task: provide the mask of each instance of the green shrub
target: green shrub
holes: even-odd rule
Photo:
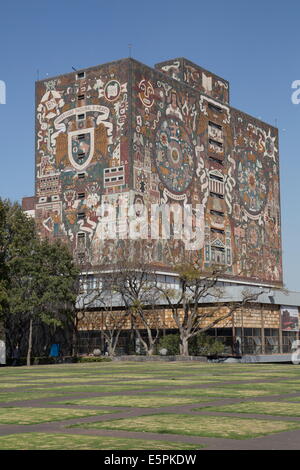
[[[224,352],[224,345],[213,337],[211,337],[202,333],[190,339],[189,344],[189,354],[192,355],[209,356],[213,356],[221,354]],[[167,355],[180,355],[180,338],[179,334],[170,334],[160,338],[157,348],[158,354],[161,348],[167,349]]]
[[[100,357],[88,356],[85,356],[81,357],[77,357],[77,361],[75,361],[81,363],[92,362],[111,362],[112,360],[111,358],[107,357]]]
[[[178,355],[180,350],[179,346],[180,342],[180,339],[179,334],[169,334],[160,338],[157,349],[159,354],[160,349],[164,349],[163,348],[167,349],[167,355]]]
[[[201,333],[193,338],[190,342],[189,347],[189,351],[191,355],[215,356],[224,353],[224,344],[218,341],[213,337],[203,334],[205,333]]]

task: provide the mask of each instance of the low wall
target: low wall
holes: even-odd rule
[[[151,356],[131,355],[125,355],[123,356],[118,356],[112,357],[113,362],[114,361],[135,361],[139,362],[150,361],[162,361],[166,362],[171,361],[178,361],[182,362],[184,361],[188,361],[207,362],[207,358],[202,356],[181,356],[177,355],[169,356],[165,356],[155,355]]]

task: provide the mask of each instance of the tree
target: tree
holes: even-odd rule
[[[126,260],[121,260],[117,265],[115,269],[115,286],[114,290],[121,296],[126,310],[130,316],[132,325],[140,342],[144,348],[147,355],[153,355],[155,351],[155,346],[158,340],[160,331],[164,328],[164,322],[160,311],[157,307],[160,295],[157,289],[157,276],[154,270],[142,261],[131,262]],[[146,336],[142,335],[142,330],[146,331]]]
[[[206,272],[202,271],[194,261],[189,263],[185,263],[177,267],[178,281],[176,290],[175,288],[157,287],[170,309],[172,313],[172,317],[179,332],[180,340],[180,354],[184,356],[189,356],[189,341],[196,336],[219,324],[232,316],[234,312],[241,308],[246,304],[256,301],[264,291],[250,288],[244,289],[242,293],[242,299],[236,302],[224,300],[224,289],[220,287],[219,279],[224,273],[224,268],[221,266],[215,266]]]
[[[128,312],[119,312],[113,310],[113,302],[118,294],[116,288],[118,276],[115,271],[105,272],[100,273],[96,276],[89,274],[89,266],[81,266],[80,281],[80,288],[77,305],[77,309],[75,319],[75,325],[76,345],[77,341],[78,326],[85,323],[89,325],[94,324],[98,329],[100,324],[101,331],[107,346],[107,351],[110,356],[114,356],[121,332],[125,328],[129,318]],[[95,310],[101,311],[95,314]]]
[[[39,240],[36,234],[34,221],[25,214],[19,205],[6,201],[3,203],[5,215],[1,228],[2,238],[1,250],[3,254],[3,261],[4,267],[2,277],[4,288],[5,305],[2,309],[7,335],[12,343],[16,342],[15,335],[17,331],[17,342],[24,334],[25,329],[28,338],[27,357],[27,365],[30,365],[30,360],[32,347],[34,322],[47,324],[55,328],[62,325],[68,321],[74,310],[76,295],[75,287],[78,273],[67,247],[59,242],[51,243],[47,240]],[[16,345],[11,344],[11,349]]]
[[[27,365],[30,366],[30,361],[32,346],[32,334],[34,321],[44,323],[55,328],[65,325],[72,314],[74,310],[76,298],[76,290],[77,270],[73,264],[72,257],[67,248],[60,243],[51,243],[47,240],[39,240],[35,239],[30,245],[30,250],[27,254],[23,253],[23,256],[13,260],[10,264],[10,287],[9,298],[10,312],[15,315],[20,316],[28,321],[28,338]]]

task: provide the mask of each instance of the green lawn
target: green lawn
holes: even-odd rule
[[[300,428],[300,422],[271,421],[260,419],[254,419],[207,416],[178,414],[156,414],[155,415],[121,419],[114,419],[107,421],[85,424],[76,425],[71,427],[79,427],[87,429],[102,429],[145,432],[153,432],[163,434],[172,434],[193,436],[226,438],[237,439],[244,439],[262,436],[279,432]]]
[[[109,413],[112,411],[106,410],[90,410],[74,409],[52,408],[40,408],[4,407],[0,409],[0,424],[11,424],[26,425],[37,424],[45,422],[59,421],[77,418],[81,418],[85,417]]]
[[[3,450],[89,450],[182,450],[182,443],[156,440],[151,440],[116,438],[110,437],[64,434],[30,433],[4,436],[0,436],[0,449]],[[185,450],[199,450],[205,446],[198,444],[190,444],[184,443]]]
[[[166,433],[181,436],[239,439],[253,438],[300,428],[300,422],[279,420],[284,416],[295,418],[300,416],[300,369],[292,365],[272,364],[204,364],[206,363],[184,362],[111,362],[23,367],[0,367],[0,425],[2,435],[6,425],[20,425],[20,432],[12,435],[7,427],[7,435],[0,436],[0,449],[137,449],[200,449],[199,445],[191,445],[185,442],[174,442],[166,436],[168,442],[160,441],[159,436]],[[121,430],[127,433],[125,438],[80,434],[82,427],[93,430]],[[27,426],[46,422],[53,423],[47,435]],[[64,432],[62,422],[72,419],[76,426],[76,434]],[[265,397],[279,395],[275,403],[264,401],[255,401],[255,397]],[[194,413],[194,409],[214,411],[219,415],[211,416]],[[144,439],[132,438],[132,431],[143,432]],[[224,413],[245,413],[244,417],[224,416]],[[259,419],[251,419],[246,413],[265,415]],[[146,438],[148,432],[158,433],[156,440]],[[285,395],[299,392],[299,396],[287,399]],[[223,399],[236,400],[236,403],[222,403]],[[175,407],[169,413],[164,412],[164,407]],[[55,397],[60,401],[52,400],[52,407],[44,406]],[[207,402],[217,401],[218,405],[208,406]],[[36,400],[33,406],[28,406],[31,399]],[[275,415],[279,418],[270,420],[269,415]],[[144,408],[153,408],[152,415]],[[261,379],[261,384],[252,382]],[[238,381],[230,385],[228,381]],[[11,402],[12,407],[4,406]],[[12,406],[18,400],[17,407]],[[79,418],[85,418],[81,424]]]
[[[211,411],[231,413],[264,414],[278,416],[285,416],[300,417],[300,403],[272,402],[248,402],[244,403],[236,403],[232,405],[216,406],[203,407],[199,408],[195,408],[195,411],[200,411],[204,410]]]
[[[180,397],[164,395],[159,395],[153,396],[153,394],[141,394],[139,395],[133,395],[123,396],[121,395],[81,399],[74,399],[56,402],[56,404],[60,404],[88,406],[101,406],[124,407],[160,407],[182,405],[196,403],[196,402],[211,401],[210,397],[205,399],[194,397]]]

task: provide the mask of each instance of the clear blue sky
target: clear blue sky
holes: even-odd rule
[[[1,173],[0,197],[20,201],[22,197],[32,195],[34,191],[34,86],[38,70],[40,79],[72,71],[72,67],[83,68],[130,56],[127,44],[132,43],[132,57],[150,66],[166,59],[183,56],[230,81],[231,91],[231,105],[263,120],[279,127],[281,166],[281,202],[283,237],[284,277],[287,288],[300,291],[300,212],[299,208],[300,194],[300,106],[291,103],[291,85],[294,80],[300,80],[300,3],[296,0],[278,2],[267,0],[215,0],[211,2],[199,0],[129,0],[125,1],[81,0],[42,0],[12,1],[5,0],[0,3],[0,79],[7,83],[7,104],[0,105]]]

